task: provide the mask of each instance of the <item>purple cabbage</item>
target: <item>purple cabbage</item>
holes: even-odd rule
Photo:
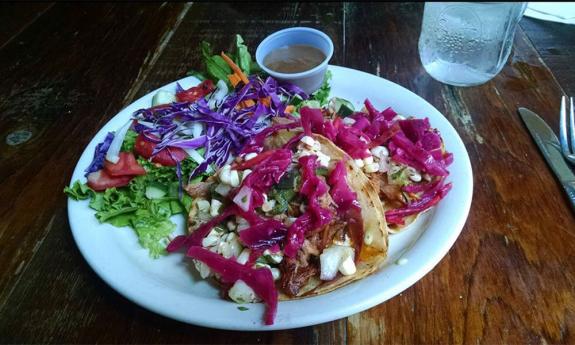
[[[402,120],[398,121],[401,128],[406,137],[410,139],[411,141],[415,143],[419,141],[423,138],[425,133],[430,130],[430,125],[428,117],[423,119],[414,119]]]
[[[251,76],[247,84],[237,88],[212,110],[209,106],[205,97],[195,102],[176,102],[169,104],[136,111],[134,115],[136,119],[146,121],[154,124],[153,128],[140,124],[135,126],[136,131],[143,134],[147,139],[157,144],[154,154],[158,153],[167,147],[192,148],[206,147],[205,161],[194,169],[188,178],[191,179],[206,171],[211,164],[220,167],[229,162],[231,156],[239,154],[244,146],[257,134],[270,125],[271,118],[278,116],[284,117],[286,104],[281,99],[288,100],[296,96],[307,99],[308,95],[296,86],[286,83],[279,83],[269,76],[265,81],[257,76]],[[205,134],[197,138],[190,137],[187,125],[191,122],[203,123],[206,129]],[[239,109],[238,104],[249,100],[253,101],[255,105]],[[260,99],[270,97],[269,105],[265,105]],[[178,83],[175,88],[182,89]]]
[[[444,176],[448,175],[447,170],[437,161],[433,157],[429,152],[411,142],[401,131],[392,137],[392,141],[400,148],[405,151],[407,155],[422,166],[424,171],[436,176]]]
[[[272,325],[277,311],[278,294],[271,271],[265,268],[260,268],[254,269],[246,265],[243,265],[237,262],[233,258],[227,259],[220,255],[212,252],[199,246],[193,246],[187,251],[187,256],[200,261],[207,265],[210,269],[219,275],[221,281],[225,284],[231,285],[238,280],[244,281],[266,304],[265,319],[265,325]]]
[[[243,244],[253,249],[266,249],[281,242],[286,237],[287,229],[281,222],[274,219],[268,219],[253,225],[246,229],[240,232],[240,238]]]
[[[91,173],[99,170],[103,168],[105,156],[107,152],[114,137],[114,133],[109,132],[105,138],[103,142],[98,144],[95,149],[94,157],[91,163],[85,171],[86,172],[85,176]]]

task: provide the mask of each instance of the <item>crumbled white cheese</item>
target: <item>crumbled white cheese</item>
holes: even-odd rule
[[[356,267],[355,265],[353,256],[347,256],[341,263],[339,266],[339,271],[343,276],[351,275],[356,273]]]
[[[350,117],[345,117],[344,119],[343,117],[342,123],[349,126],[353,125],[356,121],[356,120]]]
[[[276,281],[281,277],[280,269],[273,267],[270,268],[273,278],[273,280]]]
[[[231,190],[232,187],[229,185],[222,183],[220,183],[216,186],[215,191],[215,192],[223,196],[227,196]]]
[[[240,183],[240,178],[237,170],[231,170],[230,173],[230,182],[229,184],[233,187],[238,187]]]
[[[212,273],[210,269],[207,265],[202,262],[198,260],[192,260],[194,266],[199,273],[202,279],[204,279],[208,278],[211,274]]]
[[[331,157],[319,151],[315,153],[317,155],[319,163],[319,166],[326,168],[329,166],[329,163],[331,159]]]
[[[256,157],[257,157],[258,154],[254,152],[250,153],[249,153],[244,156],[244,160],[247,161],[252,159]]]
[[[364,165],[368,165],[373,163],[374,161],[374,157],[371,155],[369,155],[369,156],[363,159]]]
[[[304,136],[299,140],[303,143],[310,148],[312,148],[314,145],[315,141],[312,137],[308,136]]]
[[[247,169],[246,169],[241,172],[241,181],[243,182],[246,178],[252,171],[253,170]]]
[[[268,249],[266,249],[263,254],[266,259],[267,260],[272,262],[276,264],[278,264],[282,261],[283,257],[283,253],[280,251],[276,252],[272,252]]]
[[[221,182],[226,184],[231,185],[231,167],[229,164],[225,164],[221,169],[219,173],[219,178]]]
[[[387,148],[384,146],[377,146],[373,148],[372,148],[370,152],[375,156],[379,158],[385,157],[389,156],[389,152]]]
[[[248,286],[245,282],[241,280],[237,280],[232,287],[228,292],[230,298],[237,303],[249,303],[256,302],[258,299],[255,293],[252,288]]]
[[[348,246],[333,245],[323,250],[320,256],[320,280],[330,280],[334,279],[338,271],[345,275],[349,275],[355,273],[354,255],[355,257],[354,249]]]
[[[422,176],[421,173],[417,170],[411,167],[409,167],[406,169],[409,179],[412,180],[414,182],[419,182],[422,180]]]
[[[238,239],[238,237],[235,233],[231,232],[224,237],[222,237],[222,241],[218,244],[218,251],[223,257],[228,258],[234,256],[236,257],[240,255],[243,248],[241,244]]]
[[[364,166],[364,171],[367,173],[373,173],[378,172],[380,167],[379,163],[371,163]]]
[[[246,248],[239,254],[241,255],[237,256],[237,257],[236,261],[241,264],[246,264],[249,259],[250,253],[251,253],[250,249]]]
[[[209,212],[210,208],[210,202],[206,200],[202,199],[198,199],[196,203],[197,207],[200,212],[205,213]]]
[[[215,216],[219,215],[219,211],[223,203],[216,199],[212,199],[210,207],[210,215],[213,217],[217,217]]]

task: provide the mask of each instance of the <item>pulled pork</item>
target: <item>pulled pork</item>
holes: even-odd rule
[[[317,259],[321,252],[319,248],[321,241],[319,234],[315,233],[306,238],[302,247],[298,252],[295,259],[284,257],[284,258],[279,267],[281,272],[280,287],[285,293],[292,297],[297,296],[302,287],[304,287],[310,278],[319,274],[318,260]]]
[[[299,260],[285,257],[282,261],[280,265],[281,276],[280,281],[280,287],[283,292],[292,297],[297,296],[300,290],[308,281],[312,277],[319,274],[319,270],[314,264],[308,264],[306,267],[302,266]]]
[[[207,199],[210,195],[210,189],[214,182],[213,180],[206,180],[205,182],[201,182],[187,185],[184,189],[193,199],[200,198]]]

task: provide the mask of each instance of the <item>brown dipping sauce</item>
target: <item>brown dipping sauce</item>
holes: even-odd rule
[[[264,59],[264,65],[270,69],[282,73],[297,73],[309,70],[321,64],[325,60],[326,56],[320,49],[309,45],[289,45],[271,51]]]

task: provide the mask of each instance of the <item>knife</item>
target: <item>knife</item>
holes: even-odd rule
[[[575,210],[575,176],[565,161],[562,155],[559,140],[547,123],[536,114],[528,109],[520,107],[518,111],[522,119],[547,162],[553,171],[566,192],[574,212]]]

